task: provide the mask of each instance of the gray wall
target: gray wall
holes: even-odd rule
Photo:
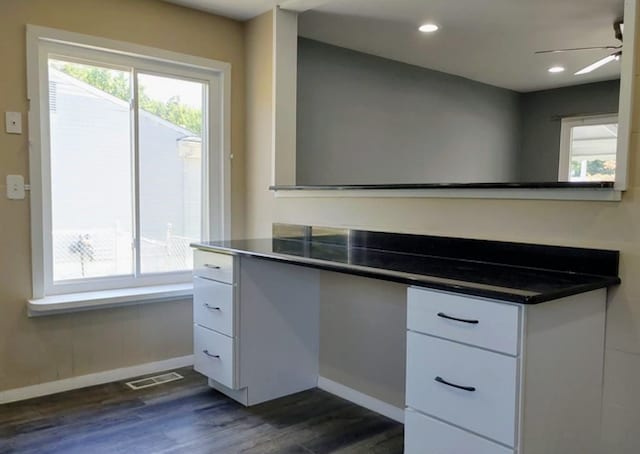
[[[558,117],[578,115],[617,112],[620,81],[610,81],[536,92],[520,93],[303,38],[299,38],[298,62],[297,141],[297,184],[467,183],[474,182],[534,182],[557,181],[561,123]]]
[[[613,113],[618,111],[620,80],[616,80],[556,89],[533,92],[522,94],[522,138],[519,161],[519,181],[530,182],[558,181],[558,173],[561,123],[559,117],[578,116],[584,114]]]
[[[297,184],[468,182],[514,181],[517,170],[513,150],[517,149],[519,95],[515,92],[483,84],[458,77],[301,38],[299,42],[298,73]]]

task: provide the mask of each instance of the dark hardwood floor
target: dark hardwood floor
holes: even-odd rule
[[[359,453],[389,454],[402,452],[403,428],[400,424],[319,390],[307,391],[253,407],[247,408],[208,388],[204,378],[190,369],[180,369],[183,380],[135,391],[118,382],[0,406],[0,453],[33,454],[37,453],[92,454],[117,453],[133,454],[164,453],[250,453],[255,454],[278,453],[286,454]]]

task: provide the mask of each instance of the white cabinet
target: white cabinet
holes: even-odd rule
[[[606,290],[598,290],[537,305],[520,305],[412,287],[408,292],[405,452],[409,454],[498,453],[538,454],[597,453],[600,422]]]
[[[515,305],[497,303],[463,295],[442,293],[412,289],[408,293],[407,324],[409,330],[432,335],[512,355],[518,355],[519,341],[520,308]]]
[[[411,436],[405,435],[405,453],[450,454],[514,454],[514,450],[475,435],[412,410],[408,409],[405,413],[405,433]]]
[[[223,385],[232,389],[236,388],[235,379],[237,375],[235,369],[236,363],[234,355],[235,353],[234,339],[227,336],[198,325],[194,325],[194,367],[197,371]]]
[[[411,286],[407,299],[406,400],[405,453],[415,454],[598,454],[602,392],[606,288],[535,305],[517,304]],[[316,387],[319,373],[320,270],[253,257],[196,250],[194,267],[194,327],[195,369],[209,377],[209,385],[247,406]]]
[[[194,254],[194,369],[208,377],[210,386],[245,405],[252,405],[316,387],[319,365],[319,275],[317,270],[266,261],[254,258],[238,256],[197,249]]]
[[[233,285],[195,276],[193,280],[194,288],[194,324],[213,330],[230,337],[234,337],[235,333],[235,329],[236,307],[235,303]]]
[[[218,383],[229,389],[237,389],[239,380],[238,371],[238,355],[235,324],[237,317],[237,310],[235,284],[235,264],[233,256],[198,250],[194,252],[194,303],[194,369]]]
[[[230,284],[234,282],[234,257],[229,255],[200,250],[194,251],[194,275]]]
[[[421,334],[409,332],[407,338],[407,354],[410,359],[407,364],[406,402],[409,407],[433,415],[509,446],[515,446],[515,418],[517,403],[517,389],[518,359]]]

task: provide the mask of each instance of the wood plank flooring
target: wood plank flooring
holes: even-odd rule
[[[402,453],[404,426],[320,390],[307,391],[250,408],[246,408],[209,388],[204,377],[187,368],[176,370],[186,379],[136,391],[130,390],[123,381],[0,406],[0,454],[43,454],[47,453],[82,454],[153,454],[157,453],[220,454],[232,453],[261,454],[275,453],[288,454],[357,454],[361,453],[384,454]]]

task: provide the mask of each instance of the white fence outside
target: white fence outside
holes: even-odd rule
[[[58,230],[53,232],[53,245],[54,279],[56,281],[94,277],[100,277],[133,274],[133,262],[132,233],[115,228],[108,229]],[[141,260],[143,273],[156,273],[187,270],[192,268],[192,251],[189,245],[195,239],[172,235],[169,226],[166,240],[161,240],[141,237]]]

